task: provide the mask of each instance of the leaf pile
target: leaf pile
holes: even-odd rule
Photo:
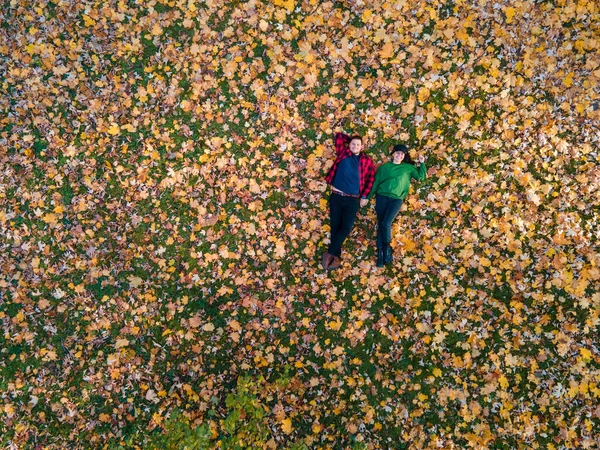
[[[241,375],[265,381],[257,393],[267,412],[273,449],[293,440],[312,447],[337,448],[361,442],[374,449],[404,444],[411,448],[594,448],[600,438],[599,266],[600,8],[594,1],[346,1],[291,0],[228,2],[186,0],[46,2],[12,0],[0,11],[0,110],[0,317],[3,335],[0,347],[0,431],[3,446],[56,448],[98,446],[160,428],[174,407],[218,434],[225,425],[226,398]],[[426,157],[430,176],[410,194],[394,227],[395,264],[384,270],[374,267],[375,217],[372,204],[363,210],[345,247],[343,267],[327,275],[318,260],[327,245],[328,211],[324,174],[333,161],[332,133],[344,118],[349,132],[364,134],[376,162],[386,162],[389,145],[401,140]]]

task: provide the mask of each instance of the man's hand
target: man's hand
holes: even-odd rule
[[[360,207],[365,207],[368,203],[368,199],[361,199],[360,202]]]

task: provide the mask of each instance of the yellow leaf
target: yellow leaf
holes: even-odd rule
[[[438,368],[435,368],[433,371],[433,375],[436,377],[440,377],[442,375],[442,371]]]
[[[49,224],[53,224],[57,223],[58,218],[57,217],[55,214],[51,213],[48,213],[43,216],[43,221]]]
[[[327,325],[330,329],[335,331],[339,330],[342,324],[342,322],[338,319],[335,321],[330,321]]]
[[[290,418],[289,418],[282,420],[281,425],[282,423],[282,429],[284,433],[289,434],[292,432],[292,422]]]
[[[514,17],[516,13],[516,12],[515,8],[511,7],[506,7],[504,10],[504,12],[506,16],[506,23],[510,24],[511,23],[512,23]]]
[[[159,23],[155,23],[152,28],[151,33],[152,35],[157,36],[161,35],[163,32],[163,30]]]
[[[507,388],[509,384],[507,378],[503,375],[501,375],[498,379],[498,381],[502,389],[506,389]]]
[[[381,58],[386,59],[391,58],[394,54],[394,47],[392,43],[390,42],[386,42],[382,48],[379,53]]]
[[[274,2],[275,6],[279,6],[283,7],[289,11],[292,12],[295,6],[294,4],[294,0],[274,0]]]
[[[585,348],[580,348],[581,357],[585,360],[590,360],[592,356],[592,355],[591,351]]]
[[[129,276],[129,280],[130,284],[131,287],[138,288],[143,282],[143,281],[140,277],[134,276]]]
[[[410,252],[416,248],[416,244],[407,237],[403,235],[399,238],[399,240],[402,244],[400,245],[403,245],[406,252]]]
[[[85,27],[90,27],[94,25],[95,25],[96,21],[87,15],[85,14],[84,13],[83,18]]]
[[[124,347],[129,345],[129,341],[126,339],[118,339],[116,342],[115,346],[117,349],[120,348]]]
[[[418,98],[419,102],[423,103],[424,102],[429,98],[430,94],[430,90],[426,87],[422,87],[419,91],[418,94]]]
[[[315,149],[314,154],[316,157],[320,157],[323,156],[324,150],[325,150],[325,146],[323,145],[317,145],[317,147]]]
[[[119,126],[115,124],[112,124],[107,131],[109,134],[114,136],[115,135],[119,134],[120,130]]]
[[[572,72],[570,72],[565,78],[563,81],[564,85],[567,87],[571,87],[573,82],[573,77],[574,73]]]
[[[285,245],[282,241],[278,241],[274,252],[274,256],[278,259],[283,258],[284,255],[285,257]]]

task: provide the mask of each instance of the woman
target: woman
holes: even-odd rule
[[[372,159],[362,151],[363,147],[362,139],[359,135],[349,136],[343,133],[335,133],[335,140],[336,160],[326,176],[326,182],[332,186],[330,198],[330,216],[331,238],[329,247],[322,257],[322,265],[325,270],[337,269],[341,264],[341,246],[351,231],[359,208],[365,206],[375,178],[375,169]]]
[[[368,197],[370,199],[376,195],[376,212],[378,224],[377,235],[377,268],[390,263],[392,259],[391,240],[391,230],[392,224],[400,209],[403,201],[409,193],[411,183],[411,179],[424,180],[426,176],[426,169],[423,156],[418,157],[416,165],[412,160],[406,145],[398,144],[392,148],[392,161],[382,165],[377,170],[373,187]]]

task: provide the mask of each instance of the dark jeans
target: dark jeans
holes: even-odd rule
[[[331,241],[328,249],[328,253],[341,258],[341,246],[351,231],[358,211],[360,207],[360,198],[347,197],[332,193],[329,200],[330,206]]]
[[[376,203],[375,208],[378,222],[377,235],[377,248],[382,249],[389,245],[391,241],[391,229],[393,221],[399,212],[402,205],[402,200],[395,199],[381,195],[376,195]]]

